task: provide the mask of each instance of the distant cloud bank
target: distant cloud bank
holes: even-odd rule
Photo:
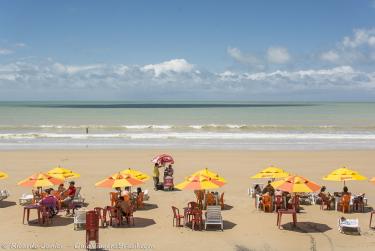
[[[77,93],[77,97],[94,99],[103,97],[126,98],[169,98],[214,97],[218,99],[230,97],[235,97],[251,99],[255,97],[267,97],[271,95],[297,95],[302,94],[317,99],[323,93],[335,99],[342,93],[348,96],[355,95],[375,98],[375,68],[365,66],[375,66],[375,29],[358,29],[353,32],[352,36],[344,37],[335,47],[316,55],[311,67],[291,67],[295,59],[286,47],[278,46],[269,47],[262,55],[256,55],[250,52],[245,52],[235,47],[228,47],[226,52],[235,63],[246,66],[248,70],[240,70],[234,67],[219,72],[207,71],[204,66],[198,65],[183,58],[179,58],[142,65],[110,64],[97,64],[75,65],[67,64],[51,59],[19,59],[0,64],[0,98],[9,98],[8,92],[25,99],[38,95],[42,98],[47,99],[54,97],[61,99],[70,99],[65,93]],[[13,53],[13,49],[27,47],[25,43],[16,43],[11,49],[5,48],[0,48],[0,55],[7,55]]]

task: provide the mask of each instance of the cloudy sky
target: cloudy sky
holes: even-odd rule
[[[177,1],[148,1],[144,0],[130,1],[32,1],[2,0],[0,4],[0,100],[130,100],[161,99],[257,100],[347,100],[370,101],[375,100],[375,1],[326,1]]]

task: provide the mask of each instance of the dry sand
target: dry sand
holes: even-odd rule
[[[152,245],[153,250],[255,250],[263,251],[290,250],[336,250],[375,250],[375,231],[368,228],[369,213],[354,213],[346,216],[354,218],[359,218],[362,230],[362,236],[343,235],[337,231],[337,219],[343,214],[332,211],[321,211],[318,206],[304,206],[304,210],[298,216],[298,227],[294,229],[287,224],[285,230],[279,230],[276,226],[276,215],[272,213],[264,213],[255,210],[253,201],[247,194],[247,189],[252,182],[248,177],[271,164],[280,166],[291,172],[305,176],[318,183],[327,185],[329,191],[340,191],[343,184],[324,181],[320,178],[333,169],[345,165],[354,169],[369,177],[374,176],[375,151],[306,151],[290,152],[248,151],[168,150],[175,158],[175,183],[182,181],[184,177],[199,169],[207,167],[218,172],[228,180],[229,184],[220,189],[225,192],[225,203],[231,209],[222,211],[226,228],[222,233],[213,227],[208,231],[193,231],[188,228],[172,228],[172,217],[171,204],[181,209],[194,197],[191,191],[166,192],[162,191],[153,192],[151,179],[143,188],[149,190],[151,198],[147,203],[146,209],[135,212],[135,227],[110,228],[100,229],[100,241],[103,245],[116,244],[133,244]],[[63,216],[55,218],[52,227],[22,224],[22,207],[18,205],[18,199],[22,193],[30,192],[30,189],[15,185],[19,180],[39,171],[45,171],[59,164],[80,173],[82,178],[77,179],[77,185],[84,187],[82,193],[89,204],[89,208],[96,206],[104,206],[109,204],[109,190],[94,187],[95,182],[122,169],[135,168],[151,174],[152,167],[150,160],[159,150],[46,150],[24,151],[0,151],[0,170],[8,173],[10,178],[0,181],[0,189],[7,188],[12,194],[6,201],[0,202],[0,244],[58,244],[65,250],[74,250],[77,244],[84,243],[85,231],[73,231],[73,219]],[[370,206],[375,200],[375,186],[366,181],[361,182],[347,182],[350,190],[355,193],[366,192]],[[289,217],[283,217],[283,223],[291,222]]]

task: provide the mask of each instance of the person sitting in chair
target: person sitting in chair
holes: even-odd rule
[[[64,196],[67,196],[63,199],[63,203],[67,208],[67,214],[71,213],[70,212],[69,206],[73,199],[74,199],[76,192],[75,182],[74,181],[70,181],[72,182],[69,182],[69,186],[68,189],[64,192]]]
[[[51,193],[53,189],[46,189],[45,191],[47,195],[47,196],[42,199],[39,203],[41,205],[46,207],[49,211],[52,217],[57,214],[58,210],[57,209],[57,205],[58,201],[56,197],[51,194]]]
[[[344,186],[343,189],[342,196],[346,195],[350,195],[352,194],[348,191],[348,187],[346,186]]]
[[[269,180],[267,186],[263,189],[262,193],[264,194],[269,193],[270,196],[273,196],[275,192],[275,190],[271,184],[271,180],[270,182]]]
[[[262,190],[259,184],[256,184],[254,187],[254,193],[260,195],[262,194]]]
[[[128,224],[129,222],[129,217],[128,219],[130,212],[131,208],[131,204],[129,200],[124,200],[124,197],[119,197],[119,200],[117,201],[115,206],[120,210],[120,213],[121,217],[126,217]]]

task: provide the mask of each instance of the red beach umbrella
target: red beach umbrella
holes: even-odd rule
[[[172,156],[167,154],[160,154],[162,155],[158,155],[154,157],[151,161],[152,163],[156,163],[160,165],[163,165],[168,163],[169,164],[174,164],[174,161]]]

